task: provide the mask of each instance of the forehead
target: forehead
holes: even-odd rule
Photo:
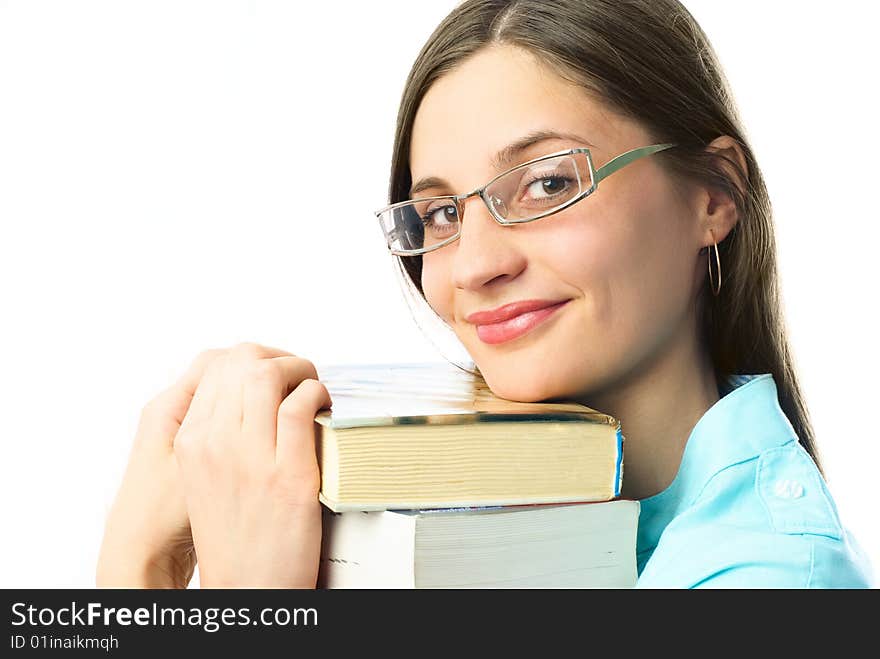
[[[410,152],[412,180],[429,176],[445,177],[454,183],[469,184],[461,178],[475,176],[477,184],[482,183],[479,178],[491,175],[490,164],[495,153],[510,143],[535,130],[549,129],[581,135],[598,150],[610,142],[616,141],[623,127],[620,118],[612,114],[584,89],[565,80],[526,51],[509,46],[497,46],[479,52],[436,81],[426,94],[415,117]],[[557,142],[546,142],[535,146],[528,156],[533,157],[556,149]]]

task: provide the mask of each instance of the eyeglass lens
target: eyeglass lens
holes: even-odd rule
[[[578,153],[544,160],[519,167],[492,182],[484,192],[485,200],[499,217],[505,220],[522,221],[546,214],[564,205],[591,186],[589,163],[584,154]],[[450,240],[458,234],[461,224],[460,211],[463,205],[450,196],[437,199],[420,200],[385,211],[381,219],[391,247],[395,251],[419,250],[433,247]]]

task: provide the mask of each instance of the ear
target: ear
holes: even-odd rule
[[[721,243],[728,235],[739,219],[737,208],[731,195],[724,189],[714,186],[705,186],[698,197],[697,213],[704,247],[709,248],[716,243]],[[747,163],[742,147],[734,138],[725,135],[717,138],[708,145],[706,150],[717,154],[719,163],[733,183],[745,194],[749,174]],[[739,165],[741,173],[736,168],[730,161]]]

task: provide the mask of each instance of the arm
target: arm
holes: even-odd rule
[[[281,350],[245,343],[231,349],[206,351],[195,360],[182,378],[145,406],[122,484],[107,519],[96,572],[96,585],[102,587],[187,588],[199,558],[201,586],[315,586],[321,538],[320,506],[317,496],[320,481],[314,446],[314,413],[331,402],[311,363]]]
[[[143,408],[123,479],[106,520],[96,571],[96,586],[103,587],[185,588],[193,575],[196,559],[177,465],[173,452],[173,441],[208,363],[223,351],[216,350],[203,353],[196,358],[180,379],[146,404]]]

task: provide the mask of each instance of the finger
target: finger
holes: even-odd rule
[[[202,352],[194,359],[186,370],[177,381],[172,385],[179,388],[181,392],[188,395],[187,408],[195,392],[199,382],[200,382],[209,363],[219,356],[226,353],[228,349],[210,349]],[[183,415],[180,416],[179,422],[183,421]]]
[[[199,354],[191,363],[175,384],[188,394],[191,399],[209,363],[218,356],[236,351],[240,354],[245,354],[251,350],[256,358],[269,358],[293,354],[277,348],[251,343],[241,343],[231,348],[209,349]]]
[[[188,409],[197,385],[208,363],[224,351],[220,349],[205,350],[197,356],[178,380],[163,390],[144,406],[137,432],[137,438],[162,445],[170,450],[173,445],[174,436],[179,428]]]
[[[315,445],[315,424],[314,417],[319,410],[331,407],[332,401],[329,392],[324,384],[315,379],[305,379],[283,401],[278,410],[276,462],[288,474],[294,478],[307,480],[314,477],[319,479]]]
[[[228,359],[233,357],[238,361],[245,355],[272,357],[291,353],[276,348],[250,343],[241,343],[227,349],[208,350],[201,354],[177,383],[188,396],[187,407],[180,422],[180,427],[190,429],[197,424],[207,424],[213,415],[217,402],[218,388]]]
[[[178,432],[178,438],[182,435],[187,435],[191,439],[200,436],[206,432],[214,412],[219,384],[229,356],[225,353],[218,356],[208,363],[202,376],[197,385],[188,409]]]
[[[258,361],[250,364],[243,378],[243,391],[244,405],[242,419],[242,438],[252,450],[257,450],[274,460],[276,451],[277,419],[279,408],[285,398],[304,380],[308,378],[317,379],[317,373],[314,366],[308,359],[292,356],[284,356]]]
[[[274,368],[266,368],[265,363],[270,362],[280,352],[276,349],[252,343],[241,343],[231,349],[227,355],[227,360],[217,388],[217,394],[210,424],[210,437],[212,441],[223,445],[220,449],[221,453],[235,455],[237,460],[252,462],[260,457],[270,459],[274,454],[274,429],[266,440],[265,448],[254,444],[244,430],[245,384],[252,381],[252,374],[266,371],[273,372]],[[267,383],[261,379],[257,384],[258,389],[267,389]],[[298,358],[288,353],[284,353],[286,359],[298,360]],[[288,375],[282,371],[281,376]]]

